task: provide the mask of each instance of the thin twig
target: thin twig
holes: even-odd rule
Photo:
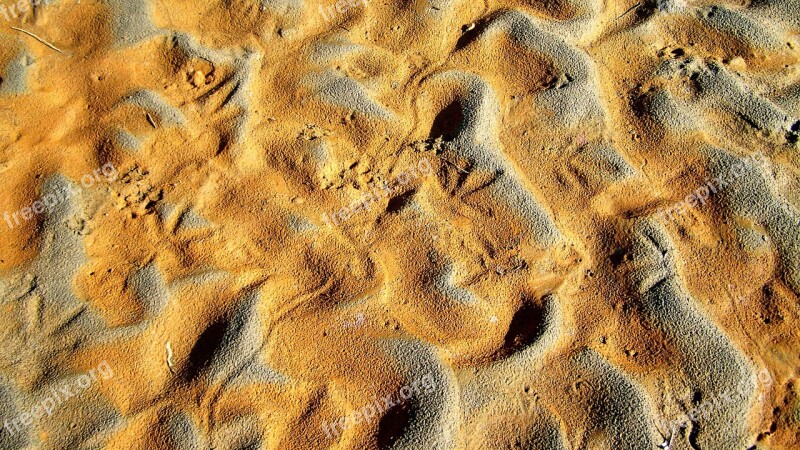
[[[641,5],[641,2],[638,2],[632,6],[614,20],[615,21],[619,20],[621,18],[637,7]]]
[[[157,126],[154,120],[150,114],[151,113],[146,113],[146,118],[150,125],[155,129],[157,128]]]
[[[63,51],[43,39],[35,34],[23,29],[11,26],[10,28],[24,33],[36,39],[40,42],[54,50],[60,53]]]
[[[445,158],[441,158],[442,160],[451,165],[458,171],[462,173],[471,173],[467,170],[463,169],[454,163],[449,160]]]

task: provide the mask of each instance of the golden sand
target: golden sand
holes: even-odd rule
[[[0,449],[525,449],[559,450],[800,449],[798,298],[800,291],[800,5],[796,0],[708,1],[299,0],[155,1],[0,0],[0,344]]]

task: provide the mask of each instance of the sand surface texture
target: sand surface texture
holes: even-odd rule
[[[134,449],[138,450],[371,449],[711,450],[800,449],[800,152],[800,2],[796,0],[225,0],[0,0],[0,449]]]

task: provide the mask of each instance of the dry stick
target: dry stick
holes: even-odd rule
[[[463,169],[454,163],[447,159],[442,157],[441,159],[447,163],[451,165],[458,171],[461,173],[470,173],[470,172],[464,169]]]
[[[615,21],[619,20],[621,18],[637,7],[641,5],[641,2],[638,2],[632,6],[614,20]]]
[[[40,37],[30,32],[23,29],[11,26],[10,28],[24,33],[36,39],[40,42],[44,44],[54,50],[60,53],[63,53],[60,49],[49,43]]]

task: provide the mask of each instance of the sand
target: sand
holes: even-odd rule
[[[655,1],[258,0],[215,2],[120,0],[7,0],[0,8],[0,449],[177,449],[181,450],[336,449],[746,450],[800,448],[800,3],[794,0],[726,1],[659,0]]]

